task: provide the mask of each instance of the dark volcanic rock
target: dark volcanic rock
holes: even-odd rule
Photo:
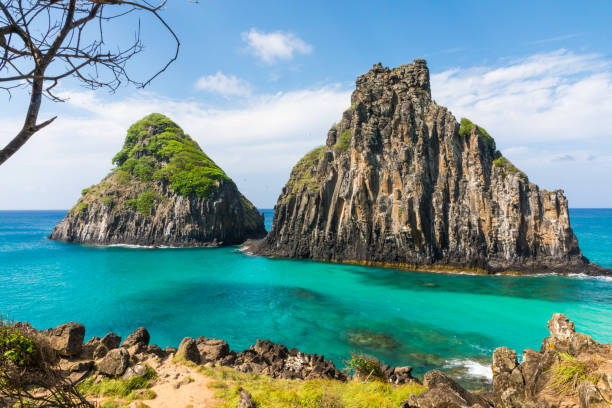
[[[130,356],[128,352],[123,348],[119,348],[108,351],[104,358],[97,363],[98,369],[102,374],[109,376],[119,376],[123,375],[127,368]]]
[[[134,332],[129,335],[121,345],[121,347],[126,347],[128,348],[136,345],[147,346],[150,340],[150,335],[147,329],[143,327],[138,327]]]
[[[263,216],[238,190],[235,184],[200,148],[177,124],[160,114],[152,114],[131,126],[122,149],[112,161],[118,166],[97,185],[83,190],[83,195],[65,218],[54,229],[50,237],[56,240],[94,244],[130,244],[152,246],[211,246],[240,244],[249,238],[262,238],[265,234]]]
[[[256,344],[249,349],[244,351],[238,355],[234,364],[236,369],[243,372],[251,372],[268,375],[276,378],[295,379],[317,379],[321,378],[342,380],[346,380],[348,374],[337,369],[333,362],[324,359],[323,355],[301,353],[296,349],[289,350],[283,345],[276,344],[268,340],[258,340]]]
[[[120,346],[121,342],[121,336],[118,335],[114,333],[111,332],[106,335],[100,340],[100,343],[105,345],[109,350],[112,349],[117,348]]]
[[[238,408],[255,408],[256,406],[255,402],[253,401],[252,396],[250,393],[243,389],[241,389],[238,404]]]
[[[452,379],[440,371],[434,370],[425,374],[423,385],[428,388],[425,392],[417,396],[413,396],[401,406],[404,408],[438,408],[442,407],[449,408],[480,407],[485,408],[491,407],[494,405],[485,399],[475,394],[468,392]]]
[[[485,130],[464,119],[459,123],[447,109],[435,103],[431,96],[428,69],[424,60],[415,60],[413,64],[391,69],[376,65],[367,73],[358,78],[351,100],[352,106],[345,111],[340,122],[329,131],[326,145],[311,151],[296,164],[276,204],[272,229],[264,241],[253,245],[252,250],[261,255],[380,265],[392,265],[425,270],[473,270],[481,272],[580,272],[590,274],[611,274],[612,271],[590,264],[582,254],[570,225],[567,200],[561,190],[550,192],[539,188],[497,151],[494,140]]]
[[[48,339],[50,344],[53,349],[63,356],[74,356],[80,354],[82,350],[85,333],[85,327],[79,323],[70,322],[60,325],[53,329],[48,331]]]
[[[196,340],[197,348],[199,351],[202,363],[209,362],[218,362],[222,361],[225,357],[229,355],[230,351],[228,343],[223,340],[217,339],[211,339],[201,336]]]
[[[179,346],[176,355],[176,359],[182,359],[198,364],[201,362],[200,355],[197,345],[194,339],[190,337],[185,337],[182,341]]]

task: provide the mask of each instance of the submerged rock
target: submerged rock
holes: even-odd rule
[[[353,330],[349,330],[346,334],[346,341],[350,344],[356,347],[362,347],[374,349],[382,349],[391,350],[399,348],[401,344],[393,336],[386,333],[380,333],[369,330],[359,329],[355,329]]]
[[[379,265],[386,265],[427,270],[468,270],[482,273],[505,272],[537,273],[542,272],[608,274],[612,271],[591,264],[582,254],[570,225],[567,200],[561,190],[551,192],[539,188],[497,151],[494,139],[482,128],[463,118],[459,124],[451,113],[432,99],[428,69],[424,60],[415,60],[413,64],[391,69],[377,65],[357,80],[350,107],[344,112],[340,121],[330,129],[325,146],[314,149],[296,164],[276,204],[272,229],[264,241],[252,246],[253,253],[262,255]]]
[[[263,216],[238,190],[233,181],[200,149],[199,145],[176,124],[161,114],[150,114],[130,127],[122,150],[114,157],[113,162],[117,166],[98,184],[83,190],[82,196],[64,219],[53,230],[50,239],[91,244],[129,244],[149,246],[170,246],[174,247],[231,245],[242,243],[248,238],[262,238],[265,234]]]

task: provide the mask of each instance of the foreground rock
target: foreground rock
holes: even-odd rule
[[[435,103],[431,96],[429,72],[424,60],[415,60],[413,64],[390,69],[377,65],[357,79],[350,106],[328,133],[326,145],[311,151],[296,164],[276,204],[273,225],[265,241],[254,245],[251,250],[261,255],[380,265],[392,265],[425,270],[468,270],[482,272],[511,272],[534,273],[543,272],[608,274],[612,272],[589,263],[582,254],[570,225],[567,200],[561,190],[550,192],[539,188],[497,151],[494,140],[485,130],[464,119],[459,123],[447,109]]]
[[[83,195],[65,218],[53,230],[50,239],[91,244],[130,244],[152,246],[211,246],[239,244],[250,238],[259,238],[265,235],[263,217],[257,210],[238,190],[234,183],[200,148],[177,124],[160,114],[151,114],[130,127],[123,148],[112,161],[118,166],[98,184],[83,190]]]

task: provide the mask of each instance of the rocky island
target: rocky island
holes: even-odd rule
[[[117,244],[181,247],[231,245],[239,244],[250,238],[262,238],[265,234],[263,216],[238,190],[234,183],[201,149],[198,144],[175,123],[163,115],[154,113],[133,124],[129,129],[122,150],[112,159],[116,167],[98,184],[83,190],[82,196],[64,219],[54,228],[50,238],[56,240],[102,245]]]
[[[296,164],[276,204],[273,225],[265,241],[253,244],[252,251],[260,255],[400,267],[432,271],[469,271],[483,273],[563,273],[612,274],[610,270],[592,264],[583,256],[570,225],[567,200],[562,190],[552,191],[541,189],[497,150],[494,139],[486,130],[467,119],[458,122],[448,109],[432,100],[429,73],[425,60],[416,59],[413,64],[391,69],[378,65],[357,79],[350,106],[342,115],[342,119],[329,130],[326,145],[312,150]]]

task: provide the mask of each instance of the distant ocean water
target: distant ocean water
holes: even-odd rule
[[[65,216],[66,211],[2,211],[0,215],[0,313],[13,319],[28,321],[38,328],[46,328],[69,321],[85,323],[88,338],[113,331],[125,337],[138,326],[148,327],[154,344],[177,346],[184,336],[225,338],[236,351],[246,348],[260,338],[269,339],[306,352],[323,354],[343,369],[351,351],[361,351],[373,355],[390,364],[413,366],[417,374],[441,366],[468,381],[484,380],[491,374],[488,366],[493,348],[504,345],[521,351],[526,348],[539,349],[541,340],[547,335],[546,324],[553,312],[565,312],[579,328],[601,342],[612,342],[612,281],[602,278],[543,276],[533,277],[491,277],[418,273],[389,269],[254,257],[239,252],[237,247],[214,249],[155,249],[112,247],[94,247],[56,242],[46,239],[55,224]],[[571,209],[571,221],[585,256],[603,266],[612,267],[612,209]],[[271,226],[272,210],[264,210],[267,229]]]

